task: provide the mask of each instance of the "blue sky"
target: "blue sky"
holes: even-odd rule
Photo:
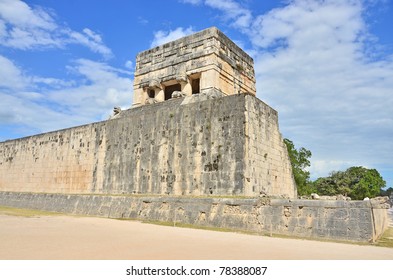
[[[132,102],[133,72],[137,53],[154,46],[215,25],[254,58],[257,81],[257,96],[279,112],[280,129],[284,137],[291,139],[297,147],[305,147],[313,153],[311,171],[312,177],[327,176],[332,170],[343,170],[351,166],[363,166],[377,169],[387,182],[387,186],[393,187],[393,6],[389,0],[297,0],[289,1],[235,0],[170,0],[166,1],[92,0],[0,0],[0,141],[107,119],[114,106],[129,108]]]

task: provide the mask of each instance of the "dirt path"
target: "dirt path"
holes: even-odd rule
[[[125,259],[233,259],[269,259],[273,260],[288,259],[393,259],[393,248],[387,248],[302,240],[274,238],[233,233],[170,227],[142,223],[134,221],[123,221],[100,218],[60,216],[27,217],[0,215],[0,259]]]

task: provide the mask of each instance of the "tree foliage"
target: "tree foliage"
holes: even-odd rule
[[[390,187],[386,189],[382,189],[380,193],[380,196],[386,196],[393,197],[393,188],[391,187]]]
[[[317,179],[314,183],[314,187],[319,194],[326,195],[335,195],[340,194],[351,197],[353,199],[362,199],[366,197],[372,198],[378,196],[382,188],[386,187],[386,183],[376,169],[369,169],[360,166],[358,167],[351,167],[344,171],[334,171],[327,177]]]
[[[306,170],[310,165],[310,160],[308,159],[312,156],[312,152],[302,147],[297,150],[295,146],[291,140],[285,138],[284,143],[286,144],[291,164],[294,177],[297,187],[299,195],[307,195],[313,192],[312,185],[310,179],[310,172]]]
[[[299,195],[309,195],[314,192],[323,195],[337,195],[339,194],[350,197],[356,200],[360,200],[366,197],[373,198],[383,193],[383,188],[386,188],[386,183],[376,169],[368,169],[361,166],[348,168],[346,171],[332,171],[328,177],[319,178],[313,182],[310,179],[310,172],[306,170],[310,165],[310,158],[312,154],[310,151],[304,148],[296,149],[294,143],[285,137],[284,142],[286,144],[289,156],[291,162],[294,179],[296,183]],[[385,191],[386,193],[388,190],[392,191],[392,187]]]

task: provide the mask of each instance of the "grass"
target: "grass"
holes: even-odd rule
[[[379,240],[376,241],[375,245],[378,246],[393,248],[393,227],[389,227],[384,233]]]
[[[62,213],[44,211],[31,209],[14,208],[12,207],[0,206],[0,215],[4,215],[17,216],[25,217],[32,218],[30,217],[49,216],[53,216],[66,215]]]

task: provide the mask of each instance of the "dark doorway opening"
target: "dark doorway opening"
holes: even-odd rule
[[[175,85],[166,86],[165,89],[165,100],[171,99],[172,95],[173,92],[176,91],[181,91],[181,85],[179,84],[173,84]]]
[[[149,98],[154,98],[155,96],[155,90],[151,89],[148,91],[148,94]]]
[[[196,79],[192,79],[191,84],[192,90],[192,94],[196,94],[200,93],[200,79],[198,78]]]

